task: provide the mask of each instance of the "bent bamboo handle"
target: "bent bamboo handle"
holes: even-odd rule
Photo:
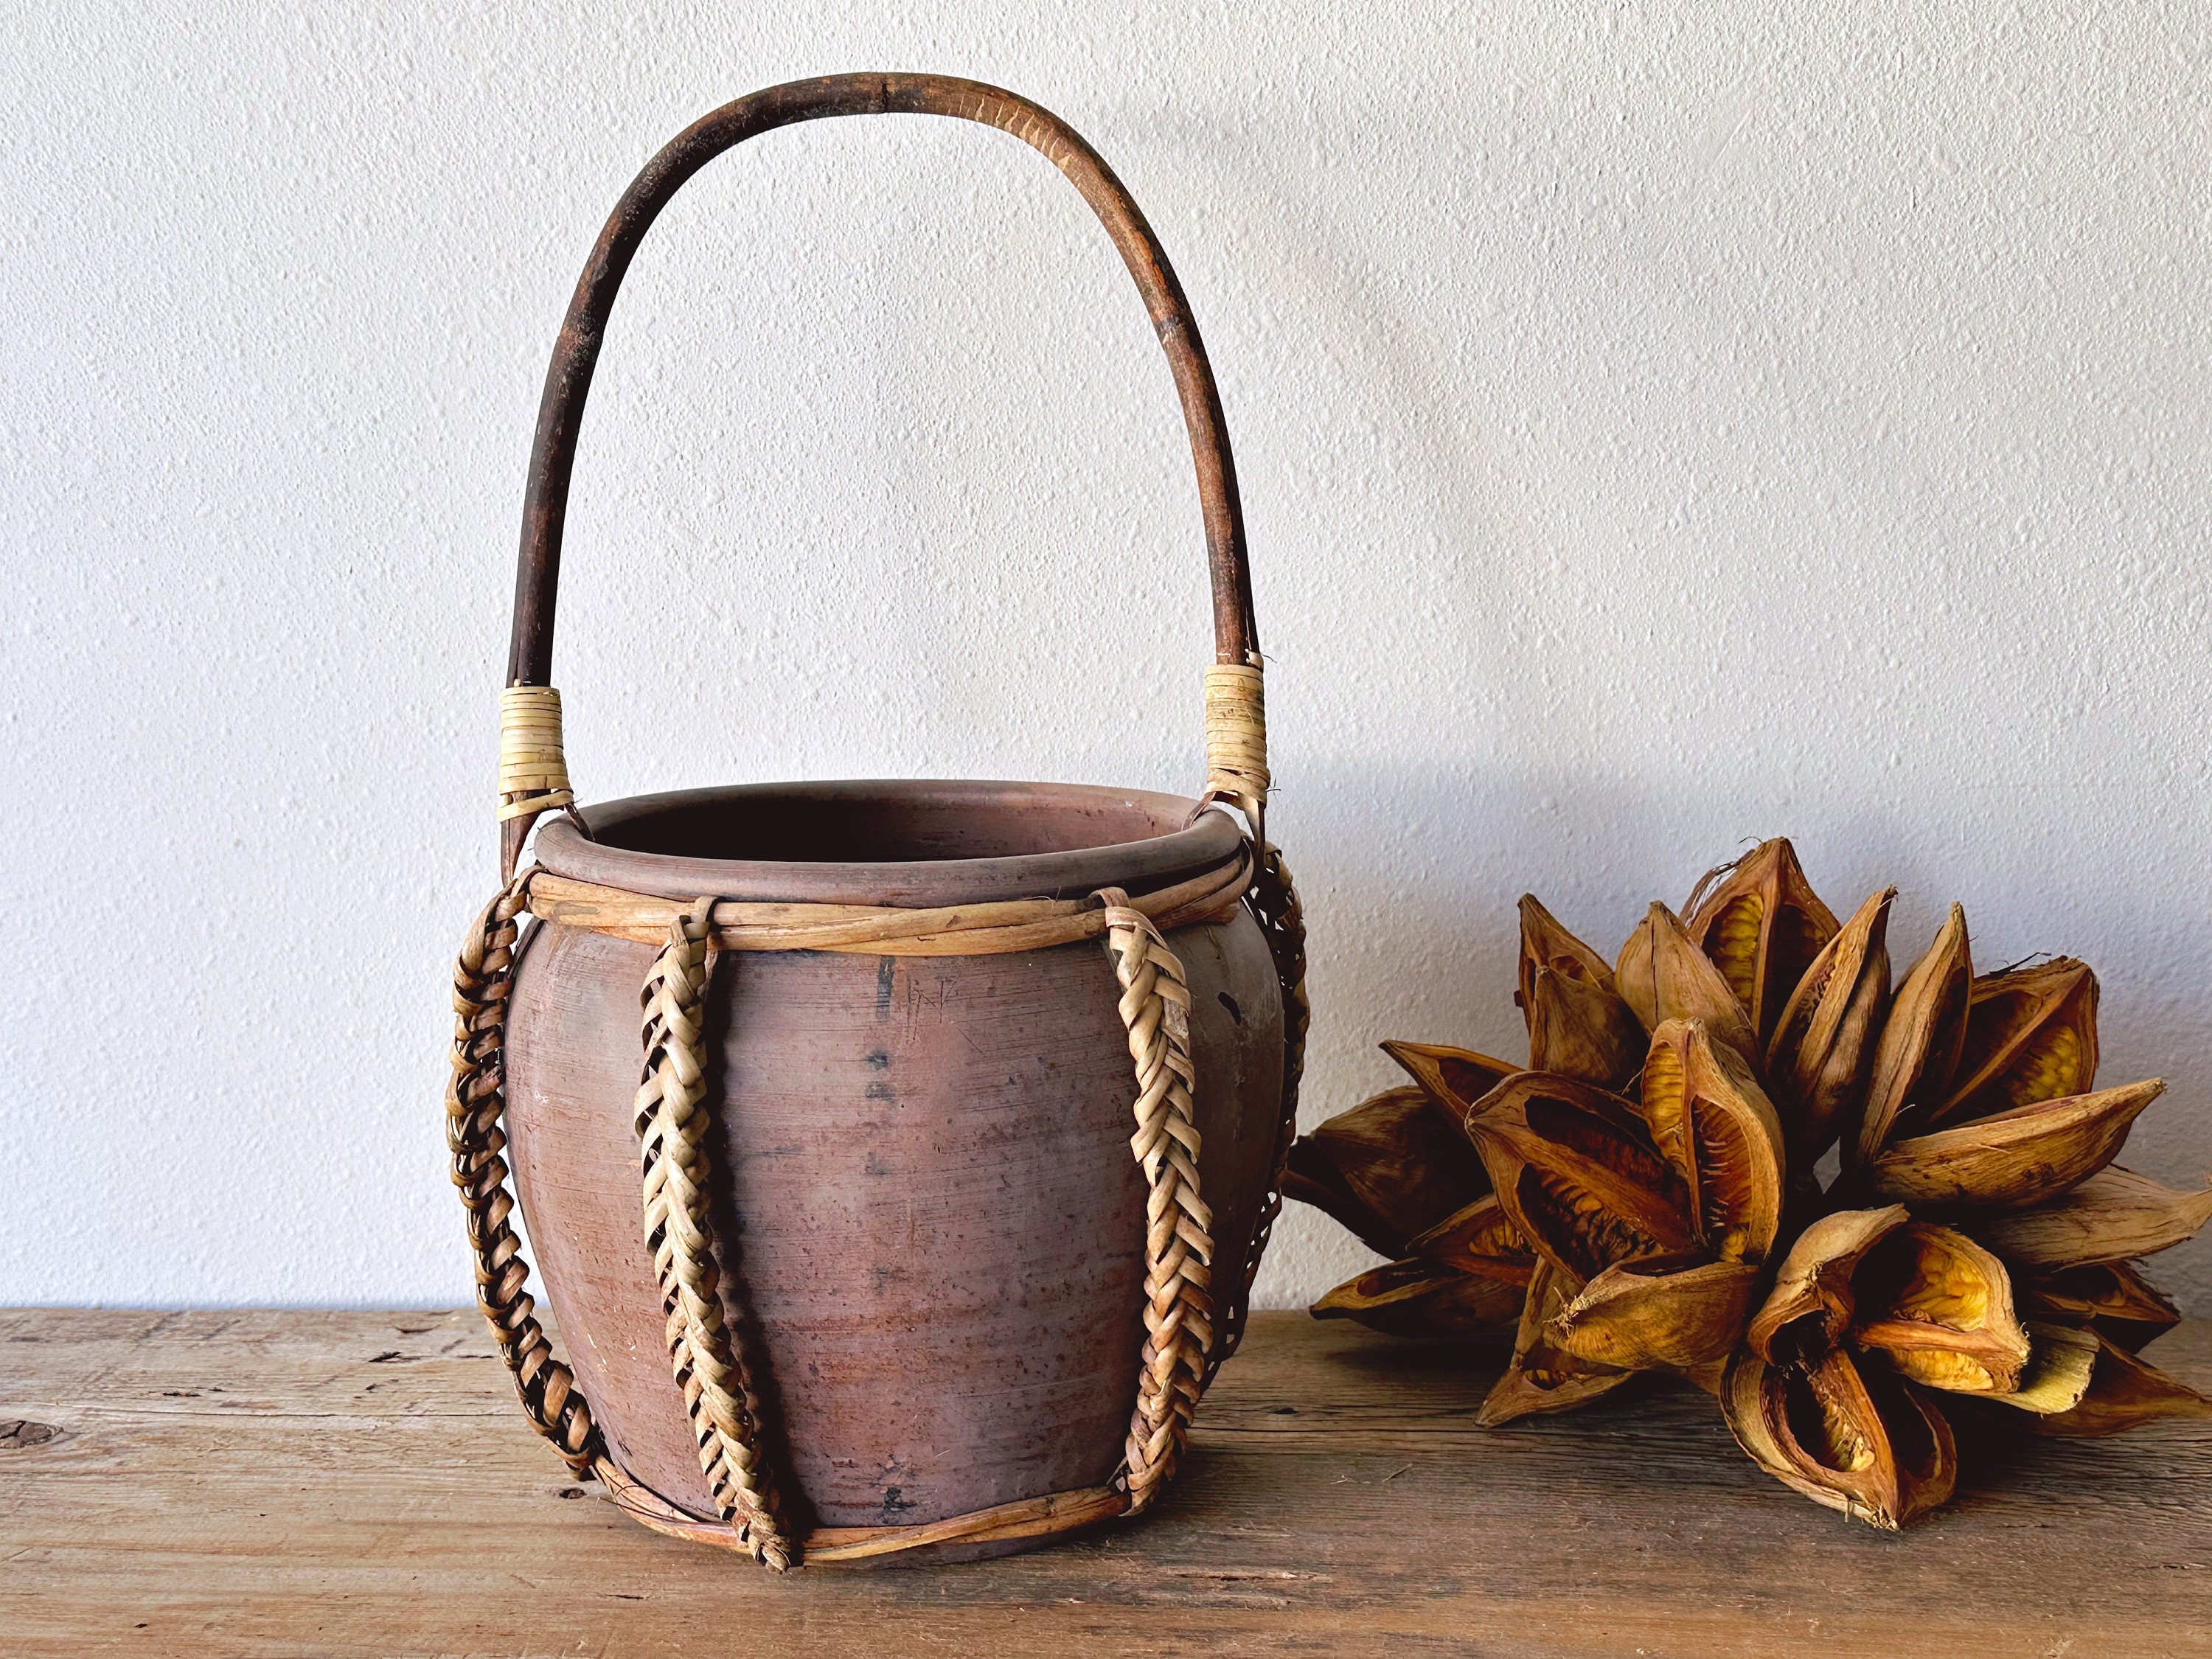
[[[1027,99],[988,85],[941,76],[868,73],[828,76],[769,88],[716,109],[676,137],[635,178],[605,225],[577,284],[549,368],[536,431],[522,526],[507,680],[509,686],[550,686],[559,565],[574,459],[584,407],[615,297],[637,248],[662,208],[707,162],[742,142],[779,127],[833,116],[883,113],[931,114],[979,122],[1009,132],[1043,155],[1078,188],[1106,230],[1141,293],[1173,373],[1188,430],[1206,525],[1218,665],[1257,668],[1260,657],[1237,485],[1218,390],[1189,304],[1159,242],[1127,191],[1101,157],[1063,121]],[[503,823],[505,861],[510,868],[537,811],[526,809]]]

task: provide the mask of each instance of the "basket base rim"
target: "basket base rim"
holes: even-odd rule
[[[875,1562],[927,1550],[932,1559],[975,1559],[1036,1547],[1054,1537],[1120,1516],[1129,1509],[1129,1495],[1115,1486],[1100,1486],[1011,1502],[961,1516],[908,1526],[816,1528],[803,1540],[799,1560],[805,1565]],[[744,1555],[750,1551],[732,1526],[692,1515],[631,1476],[610,1457],[601,1456],[593,1468],[611,1501],[630,1519],[664,1534]]]

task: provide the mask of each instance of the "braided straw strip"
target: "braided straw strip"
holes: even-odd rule
[[[461,947],[453,991],[457,1019],[446,1107],[453,1180],[463,1196],[475,1264],[478,1300],[529,1419],[538,1432],[553,1442],[578,1476],[587,1475],[602,1449],[588,1407],[568,1369],[555,1358],[526,1290],[529,1270],[508,1219],[514,1207],[505,1160],[503,1043],[519,931],[517,918],[526,908],[526,881],[514,880],[480,913]]]
[[[1194,1072],[1189,1052],[1189,997],[1182,966],[1150,918],[1130,906],[1123,890],[1101,890],[1108,926],[1107,945],[1123,991],[1117,1007],[1126,1026],[1139,1091],[1133,1110],[1139,1127],[1130,1141],[1148,1182],[1145,1323],[1148,1333],[1141,1351],[1138,1401],[1125,1449],[1130,1515],[1146,1510],[1178,1463],[1203,1384],[1211,1337],[1211,1213],[1200,1196],[1197,1166],[1200,1144],[1191,1103]]]
[[[1267,764],[1263,670],[1256,665],[1212,665],[1206,670],[1204,705],[1207,762],[1204,800],[1224,799],[1239,806],[1253,827],[1255,844],[1263,844],[1262,814],[1272,782]]]
[[[768,1462],[761,1452],[750,1369],[723,1314],[708,1205],[711,1168],[705,1140],[714,1124],[706,1094],[702,1022],[714,899],[704,896],[671,925],[669,939],[642,987],[644,1064],[635,1102],[635,1127],[641,1143],[644,1235],[662,1293],[671,1363],[695,1429],[700,1462],[720,1513],[761,1562],[781,1571],[792,1566],[794,1553]]]
[[[512,685],[502,689],[500,698],[499,819],[503,822],[572,805],[574,799],[565,763],[560,693],[551,686]]]
[[[1280,1115],[1274,1158],[1242,1273],[1220,1317],[1218,1337],[1208,1356],[1206,1381],[1208,1387],[1221,1365],[1236,1352],[1243,1334],[1253,1287],[1280,1211],[1288,1153],[1297,1135],[1297,1113],[1310,1010],[1304,988],[1306,961],[1303,907],[1279,848],[1264,847],[1249,899],[1268,943],[1282,1000],[1284,1055]]]

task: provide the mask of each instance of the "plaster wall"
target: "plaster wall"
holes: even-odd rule
[[[1981,963],[2077,952],[2103,975],[2106,1077],[2170,1079],[2126,1161],[2177,1182],[2212,1169],[2212,814],[2207,814],[2208,529],[2212,529],[2212,42],[2197,6],[1179,6],[834,5],[15,4],[0,75],[10,136],[0,150],[0,896],[11,962],[0,1011],[0,1302],[455,1304],[471,1289],[440,1133],[450,949],[493,880],[495,720],[522,471],[546,351],[601,215],[656,145],[713,104],[774,81],[845,68],[931,67],[1014,86],[1065,113],[1124,174],[1177,262],[1212,347],[1242,468],[1270,674],[1279,833],[1304,883],[1315,947],[1309,1121],[1391,1082],[1385,1035],[1515,1050],[1513,899],[1528,887],[1602,949],[1750,837],[1789,832],[1838,909],[1893,881],[1900,961],[1962,900]],[[568,546],[559,658],[574,773],[587,798],[731,780],[927,774],[1195,786],[1206,622],[1196,501],[1168,375],[1113,253],[1059,176],[1003,134],[904,118],[775,134],[714,166],[665,216],[624,293],[588,416]],[[1261,1281],[1264,1302],[1300,1304],[1366,1260],[1331,1224],[1294,1212]],[[2189,1305],[2212,1314],[2212,1245],[2163,1264]]]

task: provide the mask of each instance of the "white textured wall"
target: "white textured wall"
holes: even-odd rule
[[[1310,1121],[1389,1081],[1384,1035],[1513,1048],[1511,901],[1530,885],[1603,948],[1748,836],[1788,831],[1838,908],[1893,880],[1906,955],[1961,898],[1983,962],[2073,951],[2103,975],[2107,1076],[2171,1079],[2128,1161],[2175,1181],[2212,1169],[2212,830],[2205,813],[2212,505],[2212,52],[2201,7],[1845,8],[1711,0],[1662,16],[1637,7],[1081,7],[1038,15],[967,0],[871,7],[15,3],[0,58],[0,901],[11,974],[0,1009],[0,1301],[454,1303],[470,1286],[440,1135],[449,949],[492,882],[494,722],[522,472],[545,353],[600,216],[657,144],[708,106],[772,81],[848,68],[935,68],[1011,84],[1065,113],[1124,173],[1178,263],[1213,351],[1245,483],[1281,785],[1274,818],[1308,894],[1315,957]],[[585,434],[558,653],[574,771],[588,796],[732,780],[922,773],[1192,786],[1206,629],[1196,505],[1169,378],[1113,254],[1058,175],[1005,136],[941,122],[875,119],[780,133],[718,163],[667,215],[625,292]],[[1282,1233],[1264,1294],[1302,1299],[1363,1260],[1334,1228],[1300,1215]],[[2212,1313],[2212,1250],[2172,1256],[2166,1275]]]

